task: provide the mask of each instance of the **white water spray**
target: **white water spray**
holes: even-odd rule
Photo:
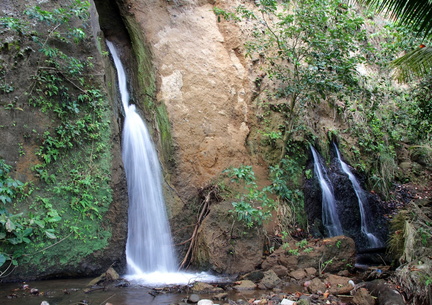
[[[327,230],[330,237],[335,236],[343,235],[342,227],[337,213],[336,204],[333,191],[328,179],[326,171],[316,151],[313,146],[310,146],[313,155],[314,163],[314,171],[317,176],[321,188],[322,194],[322,218],[323,224]]]
[[[122,63],[112,42],[107,41],[107,45],[112,55],[117,72],[120,93],[125,115],[123,134],[122,156],[125,169],[128,188],[129,203],[128,218],[128,234],[126,248],[126,253],[128,272],[127,278],[142,284],[152,285],[179,284],[187,284],[194,281],[213,281],[217,278],[204,273],[194,274],[177,271],[178,265],[175,257],[162,189],[162,183],[161,170],[157,154],[148,131],[143,120],[136,111],[135,105],[129,105],[129,93],[127,89],[126,75]]]
[[[377,248],[382,246],[381,242],[375,235],[371,233],[368,223],[368,218],[370,217],[370,213],[368,211],[368,203],[367,198],[365,194],[358,181],[352,172],[349,167],[342,159],[339,151],[335,142],[334,145],[338,160],[344,173],[347,174],[353,186],[356,195],[358,200],[358,204],[360,212],[361,222],[361,231],[366,237],[368,241],[371,248]]]

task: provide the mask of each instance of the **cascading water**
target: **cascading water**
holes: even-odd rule
[[[123,134],[122,156],[125,169],[128,188],[129,205],[128,216],[128,234],[126,248],[126,254],[128,269],[127,278],[147,285],[186,284],[197,280],[206,281],[215,281],[217,278],[205,273],[186,273],[177,271],[178,265],[175,257],[162,189],[162,183],[161,170],[157,154],[148,131],[143,120],[136,111],[135,105],[129,105],[129,93],[127,89],[126,75],[122,63],[112,42],[107,41],[107,45],[112,55],[117,72],[120,93],[125,115]]]
[[[157,154],[145,124],[137,112],[134,105],[129,105],[129,94],[127,89],[125,72],[115,48],[111,42],[106,42],[112,55],[117,71],[120,93],[125,113],[125,118],[123,132],[122,156],[125,169],[128,188],[129,203],[128,218],[128,235],[126,249],[126,254],[129,274],[141,274],[158,271],[165,272],[176,272],[177,264],[172,245],[172,240],[167,218],[162,190],[161,171]]]
[[[360,212],[361,222],[361,231],[366,237],[368,241],[371,248],[377,248],[382,246],[381,242],[375,235],[371,233],[368,222],[371,216],[369,212],[368,205],[368,201],[364,191],[361,187],[358,181],[352,172],[349,167],[342,159],[340,153],[336,144],[334,142],[334,147],[336,152],[337,158],[341,166],[342,171],[349,177],[358,200],[358,204]]]
[[[322,221],[324,225],[328,232],[329,236],[336,236],[343,235],[342,227],[338,216],[336,207],[336,203],[331,185],[327,176],[326,170],[321,160],[313,146],[310,146],[312,153],[314,161],[314,171],[316,175],[320,185],[322,194]]]

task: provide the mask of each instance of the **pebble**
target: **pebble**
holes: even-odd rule
[[[188,299],[189,302],[193,303],[197,303],[200,299],[199,295],[195,294],[191,294]]]

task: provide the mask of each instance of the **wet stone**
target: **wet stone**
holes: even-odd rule
[[[191,294],[188,299],[189,302],[193,303],[197,303],[200,299],[199,295],[195,294]]]
[[[234,286],[234,289],[237,290],[241,291],[242,290],[251,290],[256,289],[256,284],[253,282],[249,280],[244,280],[240,282],[238,282],[238,285]]]

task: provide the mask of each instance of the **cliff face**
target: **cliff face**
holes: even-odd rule
[[[127,229],[127,193],[121,157],[117,107],[105,82],[113,82],[115,77],[107,57],[103,57],[100,43],[98,18],[94,5],[72,1],[65,3],[42,1],[2,1],[0,5],[1,17],[0,44],[0,105],[1,137],[0,160],[12,168],[9,176],[24,183],[24,187],[6,186],[11,202],[3,201],[1,211],[1,257],[6,260],[1,269],[4,278],[10,280],[99,274],[114,262],[120,270],[125,262],[124,251]],[[13,266],[16,260],[19,267]]]
[[[146,39],[151,52],[156,73],[158,102],[166,104],[174,146],[175,169],[172,178],[172,182],[183,196],[189,197],[194,195],[196,188],[204,186],[228,166],[251,162],[246,146],[250,130],[251,94],[251,81],[247,63],[242,52],[242,44],[239,37],[239,30],[231,25],[219,23],[211,8],[216,4],[212,1],[131,1],[126,7],[129,14],[133,15]],[[222,1],[217,5],[235,5],[232,1]]]

